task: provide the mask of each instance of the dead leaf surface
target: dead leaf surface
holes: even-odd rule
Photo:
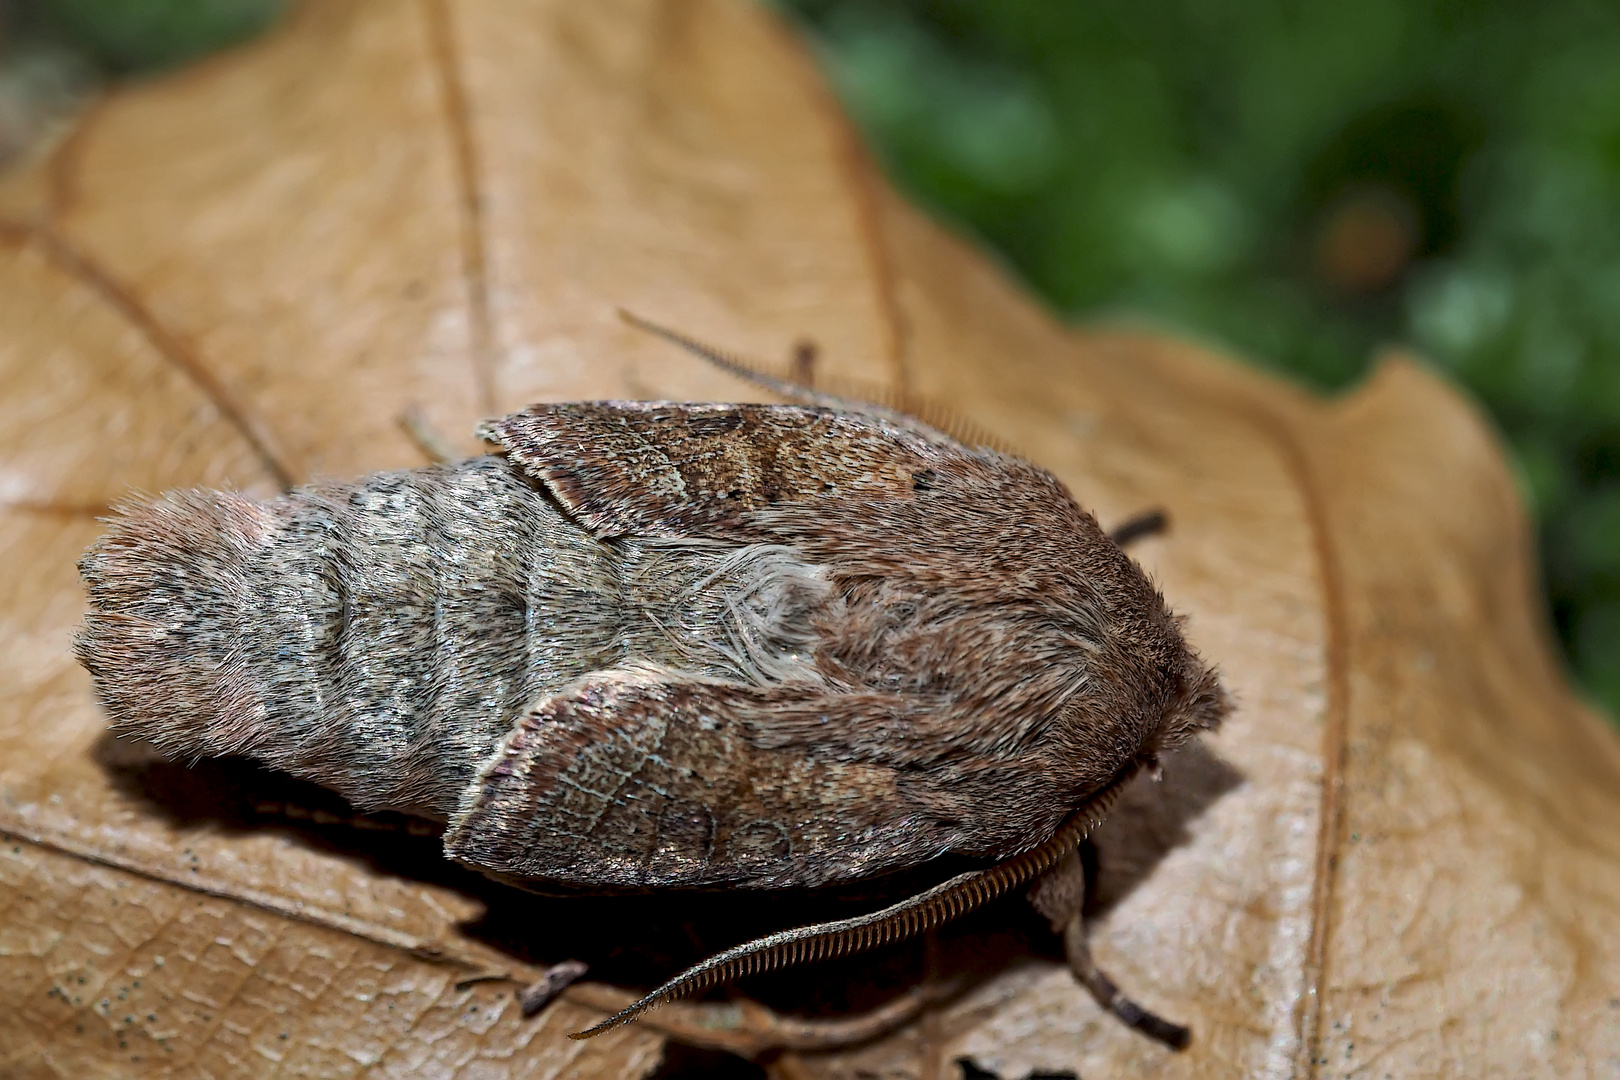
[[[1104,913],[1094,936],[1100,962],[1147,1004],[1194,1026],[1193,1049],[1175,1056],[1104,1019],[1058,964],[1034,955],[1001,965],[900,1033],[854,1051],[779,1060],[780,1075],[954,1077],[959,1056],[1007,1076],[1067,1068],[1089,1077],[1620,1075],[1620,752],[1611,733],[1572,697],[1549,647],[1523,512],[1492,436],[1468,404],[1413,363],[1393,358],[1348,399],[1328,404],[1191,347],[1140,335],[1066,332],[979,257],[903,204],[875,174],[799,45],[762,10],[737,0],[511,4],[336,0],[307,6],[251,48],[106,98],[50,153],[0,183],[0,857],[0,1071],[9,1076],[638,1076],[657,1067],[661,1036],[638,1027],[581,1045],[561,1036],[596,1014],[587,988],[533,1022],[517,1017],[509,983],[461,983],[471,975],[533,969],[480,925],[489,896],[450,874],[371,854],[367,838],[331,843],[194,805],[179,771],[132,773],[120,760],[67,646],[83,605],[73,566],[105,505],[129,492],[202,484],[270,493],[285,483],[420,463],[397,418],[416,408],[433,428],[466,440],[476,419],[541,399],[753,397],[746,388],[618,322],[619,306],[767,361],[812,338],[826,370],[946,403],[1057,472],[1105,522],[1164,505],[1175,529],[1137,550],[1242,703],[1228,729],[1131,796],[1102,832]],[[525,932],[566,952],[578,927],[535,918]]]

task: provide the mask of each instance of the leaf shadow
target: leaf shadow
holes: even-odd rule
[[[239,760],[208,760],[191,765],[167,761],[147,747],[108,736],[99,741],[94,755],[117,791],[176,830],[207,828],[226,834],[275,832],[379,874],[436,885],[475,899],[484,906],[483,916],[457,926],[459,932],[525,963],[543,965],[576,958],[590,965],[590,978],[627,987],[647,987],[728,946],[792,926],[870,912],[976,864],[947,858],[910,871],[836,888],[772,891],[745,890],[563,895],[534,892],[489,879],[442,856],[438,825],[395,814],[362,815],[324,788]],[[752,977],[739,984],[739,991],[781,1012],[814,1017],[844,1015],[880,1006],[926,979],[950,980],[970,988],[1016,965],[1062,962],[1061,944],[1016,890],[925,937],[896,943],[867,953]],[[1189,839],[1189,824],[1243,780],[1238,771],[1197,741],[1164,756],[1165,784],[1138,777],[1092,840],[1102,871],[1087,901],[1088,914],[1104,913],[1141,884],[1168,852]]]

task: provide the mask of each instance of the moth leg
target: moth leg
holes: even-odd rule
[[[1168,513],[1162,508],[1154,508],[1129,518],[1109,531],[1109,536],[1119,547],[1124,547],[1140,539],[1162,534],[1167,531],[1169,524]]]
[[[1048,919],[1054,931],[1062,936],[1069,967],[1076,980],[1088,991],[1099,1006],[1132,1028],[1174,1050],[1185,1050],[1191,1039],[1190,1029],[1164,1019],[1137,1004],[1124,995],[1113,980],[1096,966],[1089,947],[1089,931],[1083,914],[1089,876],[1080,849],[1076,848],[1031,887],[1029,898],[1035,909]]]
[[[813,390],[815,382],[815,370],[819,352],[816,342],[808,338],[801,338],[795,343],[790,363],[791,381],[806,390]]]
[[[539,980],[519,990],[516,994],[523,1017],[531,1017],[538,1014],[569,986],[583,977],[588,972],[588,965],[578,960],[569,960],[554,965],[546,970]]]
[[[1191,1034],[1187,1027],[1168,1021],[1145,1009],[1123,995],[1110,977],[1096,967],[1090,953],[1087,927],[1081,914],[1076,913],[1062,931],[1066,954],[1075,979],[1085,987],[1100,1007],[1114,1015],[1129,1026],[1177,1051],[1185,1049],[1190,1044]]]

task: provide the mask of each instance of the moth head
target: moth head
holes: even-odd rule
[[[1157,724],[1136,757],[1150,768],[1156,768],[1159,754],[1181,745],[1199,733],[1216,729],[1232,709],[1232,701],[1221,684],[1217,670],[1204,663],[1196,652],[1182,642],[1176,669],[1166,683],[1168,693]]]
[[[1218,674],[1185,639],[1185,620],[1171,613],[1162,596],[1141,569],[1120,554],[1099,594],[1098,617],[1087,627],[1076,622],[1069,628],[1069,698],[1061,714],[1054,746],[1069,801],[1083,802],[1124,774],[1142,769],[1156,775],[1161,754],[1179,747],[1200,733],[1218,728],[1233,706]]]
[[[1146,613],[1146,642],[1139,639],[1130,646],[1140,660],[1133,686],[1137,697],[1133,727],[1139,745],[1128,766],[1142,766],[1154,775],[1158,775],[1160,755],[1183,745],[1198,734],[1217,729],[1232,709],[1231,699],[1221,683],[1217,669],[1205,662],[1184,638],[1184,619],[1171,614],[1155,589],[1151,608]]]

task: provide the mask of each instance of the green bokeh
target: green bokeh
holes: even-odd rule
[[[1550,608],[1577,677],[1612,714],[1620,712],[1620,4],[1590,0],[1365,0],[1352,4],[1227,0],[788,0],[782,5],[806,25],[838,90],[897,180],[915,197],[997,248],[1054,307],[1077,318],[1126,316],[1210,340],[1324,389],[1354,381],[1380,345],[1409,343],[1474,392],[1498,420],[1541,528]],[[1390,193],[1409,215],[1412,258],[1383,287],[1355,292],[1329,286],[1313,257],[1322,228],[1349,192]]]
[[[262,30],[280,14],[285,0],[31,0],[25,5],[115,71],[142,71],[170,66],[236,43]]]

